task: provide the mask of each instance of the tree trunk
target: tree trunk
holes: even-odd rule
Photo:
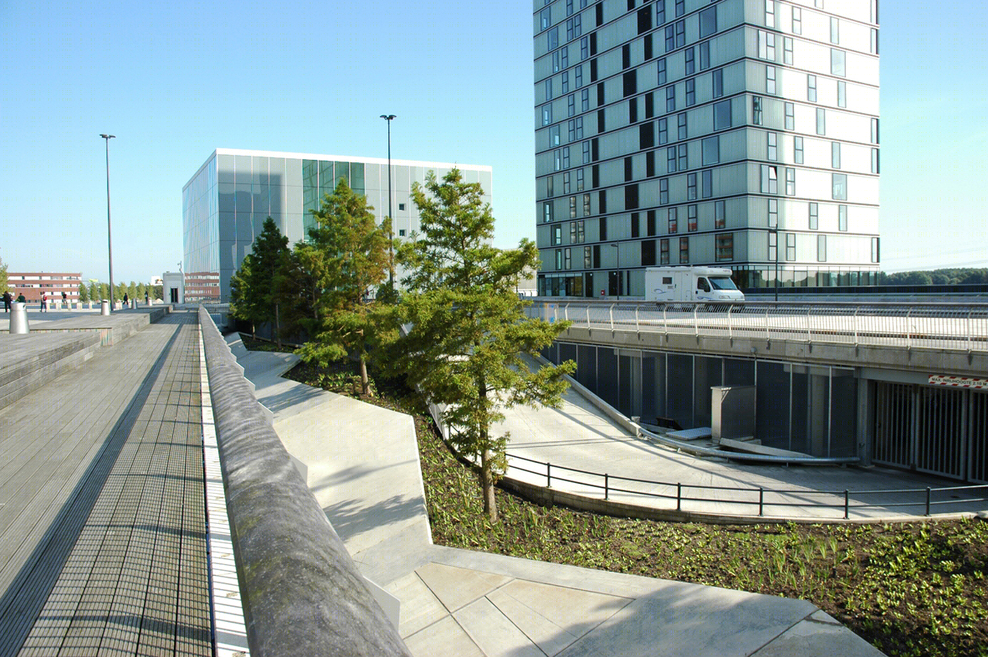
[[[370,388],[368,372],[366,360],[362,357],[359,359],[360,365],[360,369],[362,388],[362,394],[369,396],[373,396]]]
[[[281,336],[280,313],[280,304],[275,303],[275,331],[276,343],[279,349],[283,348],[282,347]]]
[[[483,449],[481,457],[481,478],[484,506],[484,511],[486,512],[491,523],[497,523],[498,519],[498,513],[491,469],[490,455],[489,450]]]

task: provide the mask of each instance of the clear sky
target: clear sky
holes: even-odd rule
[[[386,124],[378,115],[391,113],[393,158],[492,165],[498,246],[509,247],[535,232],[531,0],[340,3],[202,2],[133,3],[129,2],[1,2],[0,6],[0,258],[13,270],[81,271],[84,278],[107,279],[106,190],[103,131],[111,133],[110,156],[115,281],[146,281],[176,267],[182,257],[181,188],[216,147],[377,157],[387,157]],[[881,7],[882,265],[886,271],[943,266],[988,266],[988,230],[985,210],[988,185],[988,45],[988,2],[886,0]]]

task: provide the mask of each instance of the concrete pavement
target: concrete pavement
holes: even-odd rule
[[[400,633],[413,654],[424,656],[440,654],[503,656],[662,655],[847,655],[852,657],[882,654],[808,602],[560,565],[432,545],[412,418],[279,378],[278,374],[293,365],[293,356],[245,351],[233,345],[260,402],[273,411],[275,428],[289,452],[308,466],[308,483],[364,575],[401,601]]]

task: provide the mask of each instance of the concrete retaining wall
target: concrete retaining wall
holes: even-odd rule
[[[232,535],[251,653],[256,656],[283,655],[409,655],[397,632],[363,583],[363,578],[304,481],[252,393],[242,372],[205,309],[199,312]]]

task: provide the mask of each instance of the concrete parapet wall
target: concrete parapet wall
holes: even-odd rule
[[[233,356],[205,309],[199,310],[217,436],[228,503],[228,511],[251,653],[257,656],[282,655],[409,655],[400,637],[366,587],[354,563],[297,469],[255,398]]]

